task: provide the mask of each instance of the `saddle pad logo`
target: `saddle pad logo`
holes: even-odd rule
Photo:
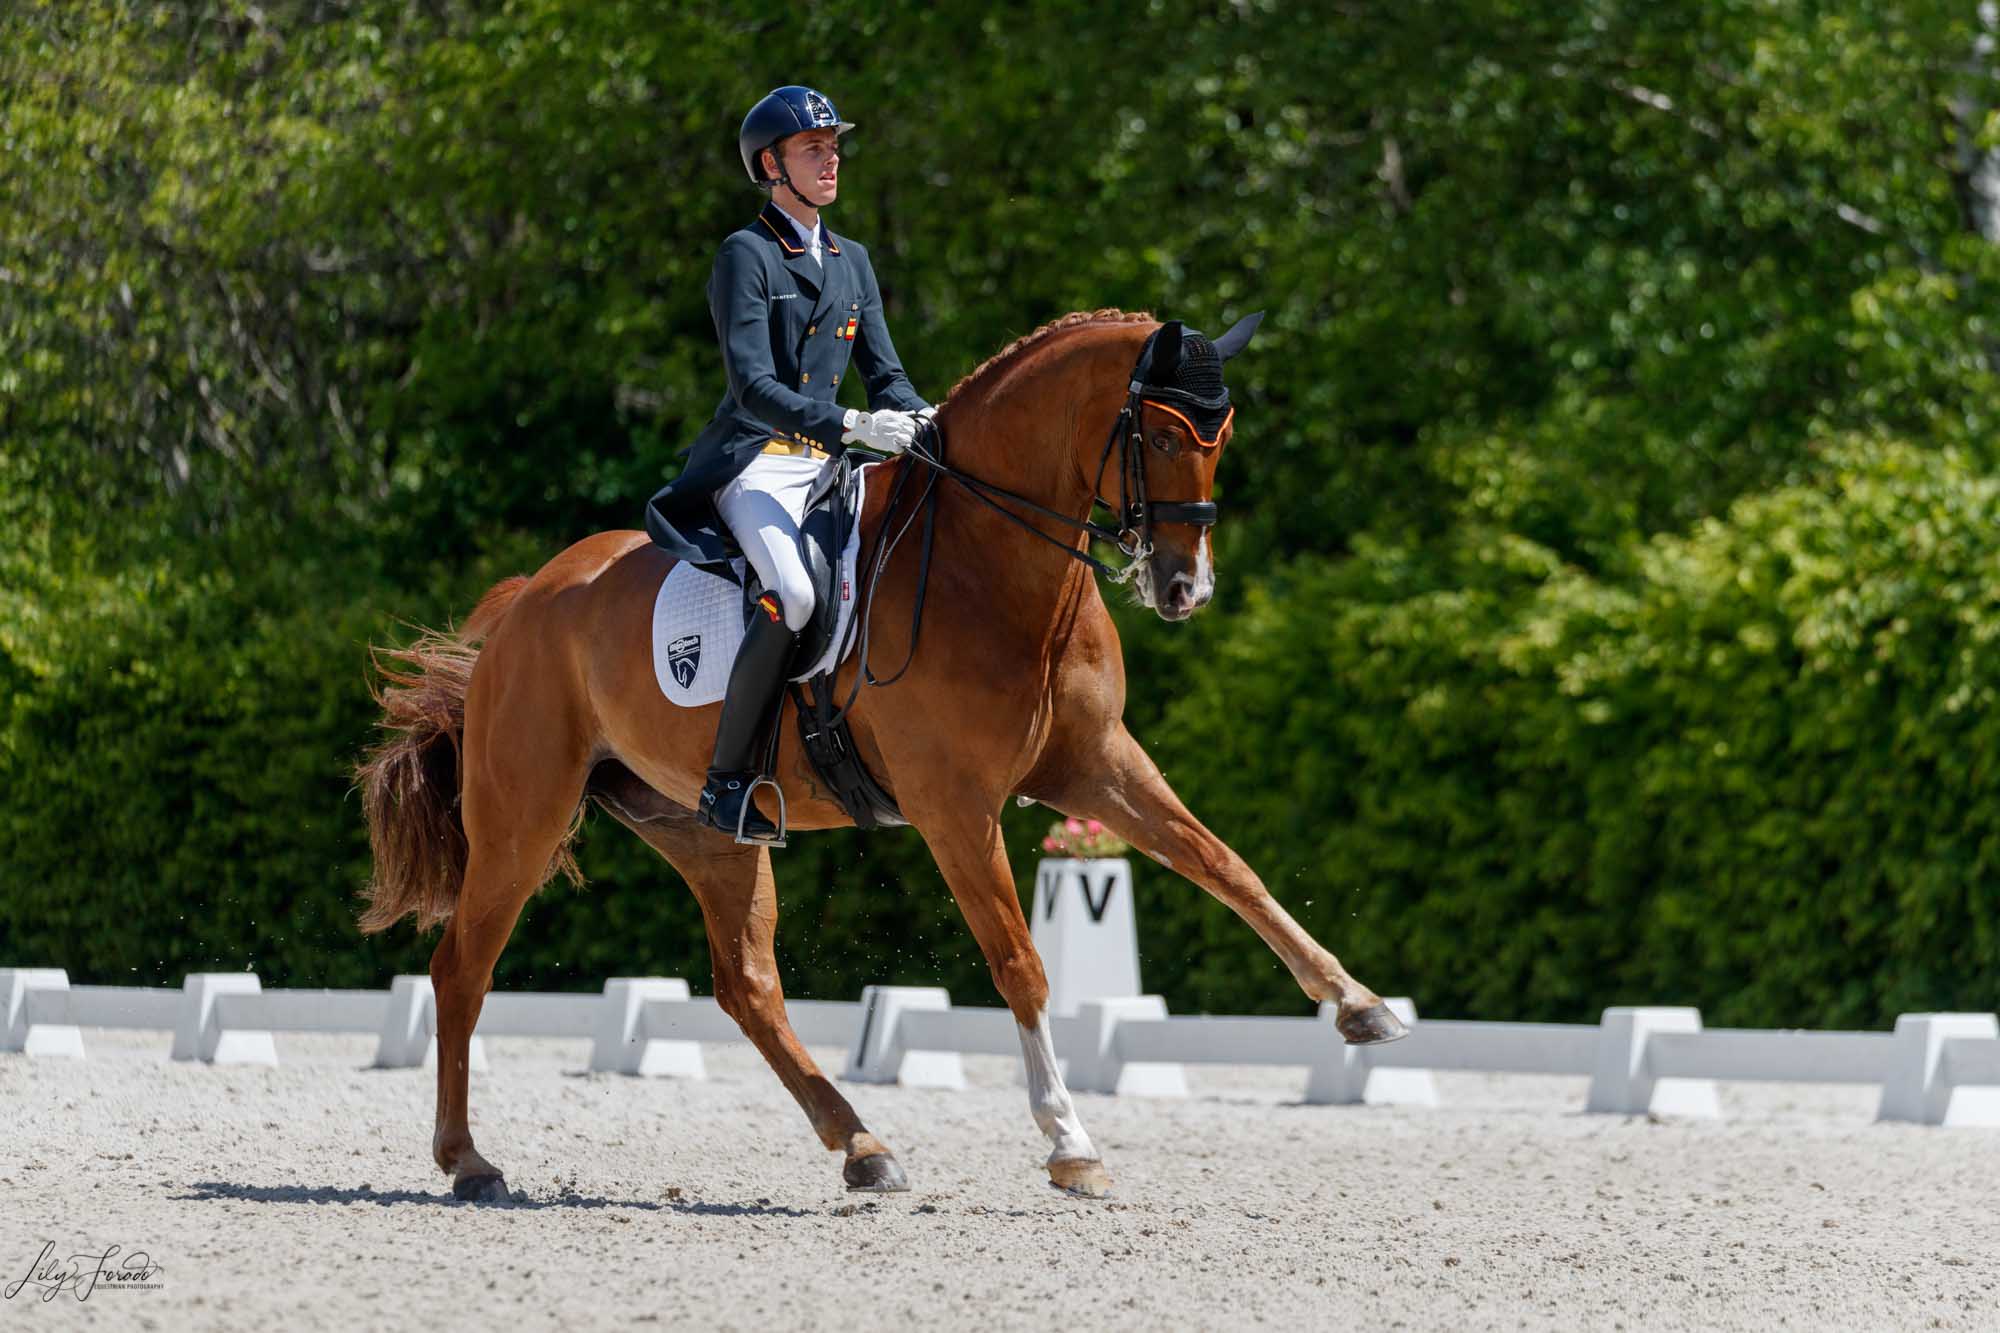
[[[701,653],[701,635],[693,634],[674,639],[668,646],[668,666],[676,682],[684,689],[690,688],[699,668]]]

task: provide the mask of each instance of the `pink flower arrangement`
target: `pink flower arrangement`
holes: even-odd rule
[[[1129,844],[1111,832],[1097,819],[1085,820],[1070,817],[1053,823],[1042,841],[1042,849],[1053,856],[1086,859],[1121,855],[1130,850]]]

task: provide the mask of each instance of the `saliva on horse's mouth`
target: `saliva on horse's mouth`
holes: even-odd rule
[[[1200,608],[1190,593],[1190,604],[1185,613],[1178,615],[1171,614],[1168,604],[1162,601],[1155,579],[1154,569],[1149,558],[1137,569],[1131,581],[1133,597],[1138,604],[1153,611],[1168,623],[1176,623],[1190,618]],[[1169,581],[1168,588],[1174,585]]]

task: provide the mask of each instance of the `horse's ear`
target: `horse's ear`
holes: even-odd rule
[[[1180,320],[1170,320],[1163,324],[1154,337],[1152,353],[1147,374],[1150,381],[1157,384],[1172,384],[1181,359],[1183,326]]]
[[[1227,361],[1241,351],[1249,342],[1264,317],[1264,312],[1258,311],[1240,320],[1215,341],[1214,345],[1221,359]]]

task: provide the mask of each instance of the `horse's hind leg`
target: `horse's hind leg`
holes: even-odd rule
[[[491,728],[476,728],[469,717],[462,809],[469,848],[467,871],[456,907],[434,952],[430,967],[436,1003],[438,1102],[432,1154],[451,1179],[456,1198],[494,1202],[508,1197],[502,1173],[474,1148],[468,1117],[468,1050],[495,965],[528,898],[546,882],[571,831],[581,797],[585,767],[582,754],[560,752],[581,747],[545,738],[539,746],[514,737],[503,761],[491,742]]]
[[[1338,1005],[1337,1028],[1351,1044],[1372,1044],[1400,1039],[1408,1031],[1373,991],[1358,982],[1279,905],[1249,866],[1187,810],[1142,748],[1121,724],[1109,731],[1093,754],[1063,755],[1043,771],[1061,776],[1045,786],[1030,782],[1028,794],[1068,814],[1100,820],[1114,833],[1201,886],[1243,918],[1283,961],[1307,995],[1316,1000],[1334,999]]]
[[[600,766],[589,787],[602,806],[662,854],[689,884],[703,912],[710,948],[718,1003],[738,1024],[801,1106],[825,1147],[845,1154],[843,1177],[850,1190],[893,1191],[908,1189],[905,1173],[887,1147],[867,1130],[849,1103],[821,1072],[789,1026],[775,955],[777,899],[768,848],[742,845],[697,825],[691,813],[652,790],[614,761]]]

